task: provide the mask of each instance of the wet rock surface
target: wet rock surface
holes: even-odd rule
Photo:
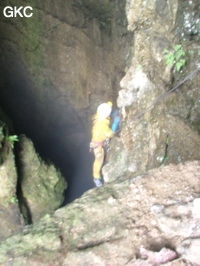
[[[141,176],[134,178],[121,177],[120,182],[105,185],[104,187],[86,192],[81,198],[58,210],[52,215],[47,215],[33,226],[26,227],[23,232],[8,239],[0,244],[0,260],[2,264],[9,262],[15,266],[20,260],[20,265],[84,265],[88,263],[88,265],[157,265],[169,263],[169,265],[197,265],[199,258],[197,252],[199,245],[199,237],[200,229],[199,225],[200,165],[199,161],[176,165],[171,164],[160,169],[154,169]]]

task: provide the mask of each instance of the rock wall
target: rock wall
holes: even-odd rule
[[[10,138],[10,132],[12,132],[13,127],[11,122],[1,108],[0,111],[0,225],[1,229],[0,234],[0,241],[8,237],[21,230],[24,226],[24,222],[20,212],[18,201],[17,192],[17,186],[18,178],[15,157],[13,150],[13,146],[14,144]]]
[[[99,103],[110,100],[116,102],[117,95],[119,88],[119,82],[124,74],[124,68],[130,57],[129,46],[132,39],[132,33],[128,33],[125,11],[125,1],[101,1],[100,5],[98,1],[82,1],[78,0],[62,1],[18,1],[18,6],[27,4],[32,6],[34,15],[30,18],[6,18],[0,13],[1,24],[0,33],[0,103],[13,120],[15,128],[18,134],[24,134],[34,141],[35,146],[40,155],[53,161],[61,170],[68,182],[71,195],[69,201],[79,196],[85,191],[93,187],[91,166],[93,158],[89,153],[88,145],[90,140],[91,118]],[[0,6],[1,10],[7,5],[7,1],[1,1]],[[10,0],[9,5],[16,5],[15,1]]]
[[[57,1],[47,1],[43,3],[36,0],[33,4],[34,16],[29,19],[16,18],[12,20],[1,16],[1,81],[2,87],[1,98],[3,104],[16,121],[16,126],[20,128],[22,132],[27,133],[31,136],[35,133],[38,138],[44,138],[55,130],[55,123],[58,131],[63,132],[62,137],[87,130],[89,118],[96,107],[102,101],[116,99],[124,64],[124,53],[126,53],[126,45],[127,36],[125,12],[121,12],[125,3],[119,3],[119,1],[104,1],[101,5],[96,1]],[[22,5],[25,1],[19,1],[17,5]],[[3,103],[8,97],[10,103]],[[39,125],[40,131],[36,129],[35,124]],[[1,9],[6,5],[1,1]],[[76,136],[73,145],[79,140]],[[20,105],[20,111],[15,107]],[[11,5],[15,3],[10,1]]]
[[[17,195],[16,196],[17,186],[17,171],[15,163],[14,155],[9,141],[5,141],[5,135],[0,142],[0,157],[4,159],[4,160],[0,162],[0,224],[1,228],[0,235],[0,241],[8,237],[21,230],[24,226],[24,222],[20,212]],[[0,126],[0,130],[2,129]],[[1,136],[1,130],[0,133]],[[6,157],[5,155],[6,152]]]
[[[29,224],[35,222],[46,214],[54,211],[61,206],[64,200],[64,194],[66,187],[66,182],[59,170],[58,171],[52,163],[44,162],[36,152],[32,141],[21,135],[18,139],[17,135],[13,135],[12,124],[6,115],[0,109],[0,225],[1,229],[0,236],[0,241],[20,231],[24,228],[25,224]],[[18,145],[15,144],[19,141]]]
[[[5,106],[14,120],[16,128],[35,138],[41,146],[49,146],[56,158],[58,149],[65,164],[74,155],[75,161],[85,160],[86,156],[76,156],[79,145],[84,139],[89,116],[101,100],[116,100],[122,114],[121,131],[111,142],[108,162],[103,169],[105,182],[110,182],[114,179],[119,179],[101,188],[89,191],[80,199],[38,220],[46,212],[52,212],[60,203],[47,205],[50,195],[55,202],[55,192],[59,192],[58,201],[62,201],[62,191],[65,187],[63,180],[57,181],[58,174],[53,167],[54,180],[51,187],[52,176],[39,156],[35,153],[32,141],[22,136],[19,159],[22,166],[19,171],[23,204],[20,207],[30,211],[25,218],[35,221],[34,225],[26,226],[23,231],[0,243],[0,263],[18,265],[87,265],[91,264],[107,265],[111,263],[123,265],[151,265],[169,263],[166,265],[197,265],[199,261],[199,217],[200,169],[199,161],[191,161],[200,157],[199,119],[199,73],[163,101],[156,105],[139,119],[132,121],[133,117],[149,106],[154,100],[174,86],[188,74],[197,68],[199,55],[199,4],[197,0],[185,1],[143,0],[111,1],[74,1],[34,1],[34,17],[28,21],[17,18],[15,22],[1,17],[0,68],[1,104]],[[18,203],[15,199],[17,175],[13,153],[8,153],[9,157],[3,158],[0,168],[2,181],[0,189],[5,197],[1,198],[2,239],[22,229],[23,223],[20,219]],[[177,72],[174,64],[166,65],[164,58],[165,49],[172,52],[176,43],[186,52],[186,65]],[[128,23],[129,35],[124,14],[125,3]],[[80,178],[82,169],[78,163],[76,167]],[[48,176],[39,178],[44,171]],[[37,199],[31,196],[36,191]],[[5,209],[5,198],[9,208]],[[79,186],[85,184],[79,179]],[[181,161],[189,161],[185,163],[177,164]],[[20,1],[19,5],[28,2]],[[153,167],[160,168],[149,171]],[[163,166],[171,162],[179,165],[170,164]],[[4,216],[9,218],[7,223]]]
[[[164,1],[160,0],[154,1],[147,1],[137,0],[135,1],[127,1],[126,8],[128,23],[128,29],[134,32],[134,38],[132,62],[125,75],[120,82],[121,88],[117,100],[118,107],[121,109],[122,117],[120,138],[114,140],[110,147],[111,147],[109,155],[110,161],[103,169],[104,176],[106,181],[115,179],[123,173],[139,173],[158,166],[169,163],[178,163],[182,161],[200,159],[199,112],[200,91],[199,88],[200,77],[198,69],[199,65],[199,38],[200,34],[199,21],[199,1]],[[173,63],[167,64],[165,58],[166,54],[173,54],[176,45],[179,45],[181,51],[185,53],[182,59],[186,60],[186,64],[178,71],[176,68],[179,61],[178,56],[173,59]],[[150,108],[149,106],[188,76],[192,71],[196,71],[195,75],[188,79],[185,83],[172,93]],[[147,112],[143,113],[146,108],[149,108]],[[141,112],[143,114],[136,118]]]
[[[96,1],[78,1],[34,3],[34,16],[27,21],[16,17],[15,21],[2,17],[0,70],[1,98],[2,103],[13,117],[17,129],[34,139],[38,147],[45,150],[45,155],[52,153],[52,159],[57,160],[57,150],[66,155],[66,163],[68,170],[78,156],[79,148],[84,142],[89,142],[90,118],[99,102],[116,99],[123,116],[121,138],[113,141],[111,145],[110,162],[104,169],[105,180],[116,178],[123,172],[133,173],[159,166],[168,160],[170,164],[199,158],[199,101],[200,97],[198,88],[199,80],[198,73],[160,103],[156,105],[139,119],[132,121],[133,117],[149,106],[157,98],[168,91],[186,76],[197,68],[199,53],[199,4],[197,0],[189,1],[166,1],[162,0],[136,1],[104,1],[101,5]],[[164,57],[166,48],[171,53],[177,44],[181,45],[181,49],[185,52],[186,65],[178,73],[174,65],[166,64]],[[64,159],[59,160],[59,168]],[[128,26],[126,20],[124,11],[126,11]],[[5,6],[3,1],[1,7]],[[66,174],[71,175],[70,171]]]

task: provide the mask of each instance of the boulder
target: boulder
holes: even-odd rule
[[[40,218],[46,214],[51,212],[60,207],[64,199],[64,192],[67,186],[66,182],[61,173],[52,163],[48,163],[41,159],[41,158],[37,153],[31,140],[26,137],[25,135],[21,135],[20,138],[18,160],[19,158],[20,194],[20,202],[22,211],[25,217],[27,223],[31,223],[36,221]]]
[[[87,192],[83,196],[72,203],[58,210],[53,214],[45,216],[33,225],[25,228],[22,232],[0,243],[0,263],[10,262],[15,265],[51,265],[150,265],[195,265],[199,258],[199,236],[200,232],[199,219],[199,200],[198,196],[200,192],[200,161],[192,161],[184,164],[174,165],[169,165],[159,169],[154,169],[143,175],[135,177],[122,176],[119,180]]]

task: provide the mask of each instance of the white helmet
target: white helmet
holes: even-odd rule
[[[105,119],[110,116],[112,109],[111,105],[107,103],[103,103],[99,105],[97,109],[97,113],[101,119]]]

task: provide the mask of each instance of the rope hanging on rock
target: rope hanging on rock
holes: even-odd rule
[[[184,79],[181,81],[174,87],[173,88],[162,95],[153,102],[146,108],[138,114],[135,116],[122,127],[115,132],[117,133],[122,130],[122,128],[128,125],[134,120],[141,117],[143,114],[147,112],[150,108],[158,103],[171,93],[174,91],[189,79],[199,71],[200,71],[200,63],[198,67],[198,68],[191,73]]]

